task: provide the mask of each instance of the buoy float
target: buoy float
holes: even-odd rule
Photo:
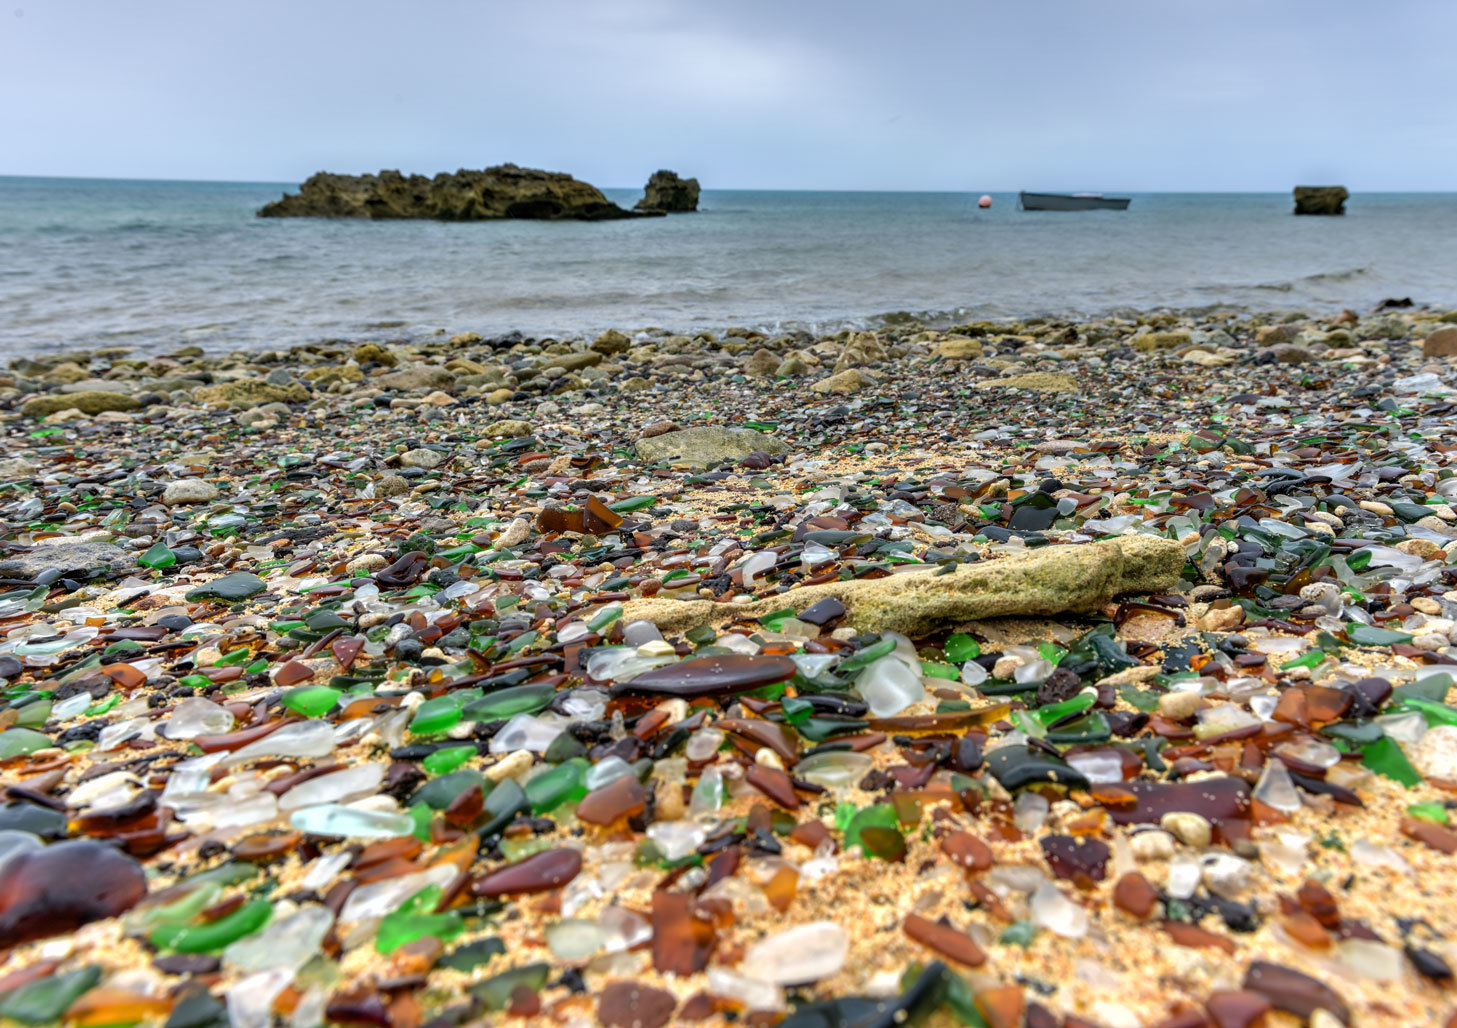
[[[988,195],[982,195],[979,200],[978,203],[979,208],[986,209],[992,207],[992,198]]]

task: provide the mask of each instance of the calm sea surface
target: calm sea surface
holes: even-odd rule
[[[294,184],[0,178],[0,353],[125,344],[156,351],[194,342],[210,349],[275,347],[330,338],[379,339],[423,337],[435,330],[572,334],[656,326],[679,330],[870,325],[889,313],[909,312],[939,321],[1028,314],[1091,314],[1122,308],[1233,306],[1255,309],[1367,307],[1390,295],[1457,306],[1457,194],[1357,194],[1344,218],[1295,218],[1288,194],[1135,194],[1128,212],[1022,212],[1014,194],[996,194],[990,211],[976,209],[977,194],[705,191],[699,214],[610,223],[495,222],[462,224],[255,218],[254,210]],[[610,198],[629,206],[641,193],[607,189]]]

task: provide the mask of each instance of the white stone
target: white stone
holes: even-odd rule
[[[1410,755],[1413,764],[1425,777],[1457,782],[1457,725],[1439,725],[1430,728],[1412,748]]]
[[[209,502],[219,497],[219,490],[210,483],[199,479],[182,479],[168,483],[163,490],[162,501],[167,506]]]

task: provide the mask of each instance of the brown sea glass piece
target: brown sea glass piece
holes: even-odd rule
[[[915,914],[911,914],[906,917],[903,927],[907,936],[931,949],[945,958],[969,967],[977,967],[986,962],[986,954],[968,935],[952,927]]]
[[[1106,875],[1106,866],[1111,854],[1109,847],[1100,840],[1066,835],[1052,835],[1041,838],[1040,844],[1049,866],[1056,877],[1073,881],[1084,887],[1090,887],[1093,882],[1102,881]]]
[[[1257,993],[1242,991],[1216,991],[1205,1002],[1206,1010],[1217,1028],[1254,1028],[1263,1023],[1264,1016],[1271,1008],[1270,1002]]]
[[[375,579],[378,584],[387,588],[402,588],[410,585],[423,576],[429,564],[429,557],[421,552],[412,550],[406,553],[391,565],[375,574]]]
[[[274,684],[280,687],[292,686],[312,678],[314,673],[310,667],[296,660],[290,660],[277,670],[274,676]]]
[[[1457,853],[1457,832],[1442,825],[1413,818],[1404,818],[1400,829],[1404,835],[1423,844],[1432,849],[1445,854]]]
[[[576,814],[579,820],[589,824],[604,826],[613,824],[622,819],[641,812],[645,808],[647,793],[635,776],[625,775],[589,793],[578,804]]]
[[[746,771],[745,780],[755,788],[781,806],[789,810],[799,809],[801,802],[788,776],[783,770],[759,764],[753,764]]]
[[[581,871],[582,857],[578,850],[567,848],[558,848],[537,853],[489,873],[475,883],[472,890],[475,895],[488,898],[541,892],[561,887],[571,881]]]
[[[1308,913],[1301,909],[1284,918],[1283,926],[1288,934],[1304,946],[1316,949],[1325,949],[1330,947],[1333,941],[1330,932]]]
[[[132,908],[147,892],[146,876],[140,864],[130,856],[100,843],[83,840],[55,843],[42,849],[25,851],[10,857],[0,869],[0,947],[10,947],[35,939],[70,932],[90,922],[119,915]]]
[[[662,973],[684,975],[694,974],[706,967],[716,945],[716,936],[711,922],[696,916],[693,910],[694,899],[691,895],[661,891],[653,894],[651,920],[653,931],[652,948],[654,969]]]
[[[975,1002],[991,1028],[1021,1028],[1025,1006],[1025,996],[1021,987],[1016,985],[1009,985],[983,989],[975,996]]]
[[[302,838],[302,834],[295,832],[284,832],[275,834],[262,833],[249,836],[239,841],[233,848],[233,856],[237,859],[253,863],[267,863],[290,852]]]
[[[111,678],[119,685],[125,688],[132,689],[139,687],[146,681],[146,674],[130,664],[124,663],[115,663],[101,668],[101,672]]]
[[[1318,1009],[1323,1009],[1332,1014],[1344,1024],[1349,1024],[1351,1015],[1346,1003],[1330,987],[1311,976],[1282,965],[1260,960],[1251,962],[1244,979],[1243,989],[1266,998],[1276,1009],[1293,1014],[1302,1019],[1307,1019]]]
[[[449,803],[442,813],[446,822],[457,827],[465,827],[471,824],[484,810],[484,792],[481,785],[475,784],[464,790]]]
[[[989,846],[973,833],[963,830],[958,830],[945,835],[940,842],[940,849],[957,865],[972,871],[982,871],[991,868],[995,861],[994,855]]]
[[[632,981],[615,981],[605,986],[599,996],[597,1014],[599,1022],[607,1028],[662,1028],[669,1023],[677,1005],[674,996],[665,990]]]
[[[218,735],[198,736],[191,742],[205,753],[211,753],[223,750],[235,750],[267,736],[282,727],[287,721],[280,719],[238,731]]]
[[[1175,943],[1190,948],[1217,948],[1232,956],[1236,951],[1236,946],[1232,940],[1189,923],[1178,921],[1167,921],[1162,925],[1165,931]]]
[[[1334,929],[1339,926],[1341,919],[1338,905],[1334,897],[1324,885],[1313,880],[1308,880],[1297,890],[1296,898],[1301,908],[1315,918],[1320,924],[1329,929]]]
[[[1148,918],[1153,912],[1158,901],[1158,893],[1143,875],[1136,871],[1130,871],[1121,876],[1115,884],[1112,897],[1115,906],[1134,917],[1141,920]]]
[[[628,691],[671,695],[689,698],[704,696],[720,696],[743,692],[786,681],[796,673],[797,666],[789,657],[728,654],[688,659],[650,670],[634,678],[625,687]]]
[[[1196,782],[1162,783],[1135,781],[1116,787],[1118,791],[1128,790],[1136,800],[1132,805],[1122,802],[1109,805],[1109,813],[1117,824],[1145,823],[1159,824],[1164,814],[1174,812],[1195,812],[1213,821],[1229,819],[1249,819],[1252,813],[1250,785],[1238,778],[1203,779]]]
[[[341,670],[346,671],[350,669],[365,645],[365,639],[356,637],[336,638],[330,645],[330,650],[338,663]]]
[[[786,766],[793,766],[799,760],[799,747],[797,734],[785,726],[775,722],[754,718],[723,718],[714,723],[714,727],[728,733],[731,742],[752,756],[762,747],[766,747],[779,756]]]

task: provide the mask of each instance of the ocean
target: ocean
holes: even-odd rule
[[[1097,314],[1124,309],[1225,307],[1258,310],[1368,308],[1385,297],[1411,297],[1417,303],[1457,306],[1457,194],[1355,194],[1343,218],[1294,217],[1290,194],[1135,194],[1128,212],[1020,212],[1014,194],[994,192],[992,209],[977,209],[978,193],[704,191],[699,213],[621,222],[371,222],[255,218],[254,211],[296,184],[0,178],[0,345],[7,354],[125,345],[156,353],[194,343],[212,351],[279,347],[328,339],[377,340],[425,338],[439,331],[571,336],[654,327],[690,332],[741,326],[769,330],[868,327],[908,313],[934,324],[1009,316]],[[630,207],[639,190],[604,190],[612,200]]]

